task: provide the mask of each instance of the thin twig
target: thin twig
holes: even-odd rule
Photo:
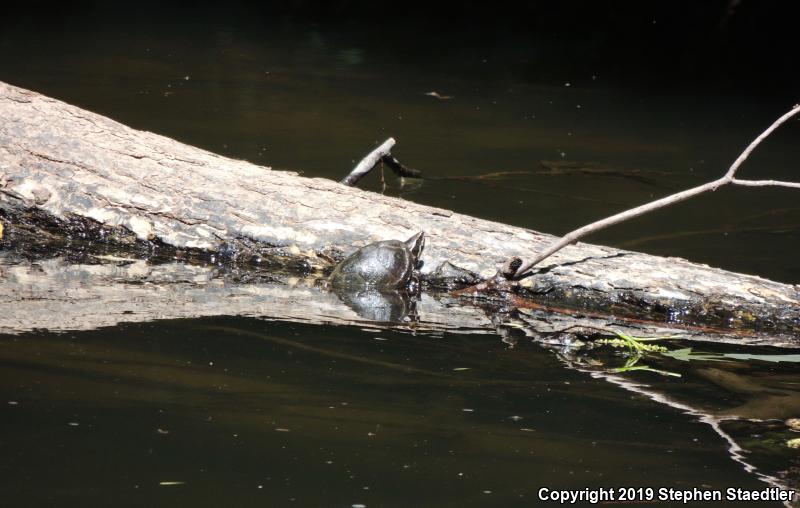
[[[792,188],[796,188],[800,189],[800,183],[779,181],[773,180],[745,180],[735,178],[730,182],[737,185],[758,187],[767,186],[779,186]]]
[[[737,185],[752,186],[780,186],[792,188],[800,188],[800,183],[769,180],[742,180],[734,178],[736,172],[757,146],[776,129],[788,120],[800,112],[800,105],[795,105],[789,112],[785,113],[749,144],[746,148],[732,164],[725,175],[718,179],[707,183],[622,212],[579,228],[567,234],[549,246],[529,261],[522,264],[512,277],[518,279],[531,275],[529,271],[532,267],[568,245],[587,235],[632,218],[638,217],[651,211],[677,203],[708,191],[713,191],[722,186],[732,183]]]
[[[385,163],[394,173],[400,177],[417,178],[422,178],[422,174],[420,171],[407,167],[401,163],[390,153],[395,144],[394,138],[389,138],[382,144],[376,148],[360,161],[359,164],[339,183],[349,186],[354,186],[380,162]]]

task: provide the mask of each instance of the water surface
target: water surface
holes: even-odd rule
[[[491,336],[448,335],[438,337],[228,318],[133,324],[90,332],[1,337],[3,495],[19,506],[157,505],[316,506],[531,506],[539,489],[626,486],[723,489],[729,487],[761,489],[768,486],[730,457],[729,444],[706,424],[678,410],[568,367],[552,352],[528,342],[512,349]]]

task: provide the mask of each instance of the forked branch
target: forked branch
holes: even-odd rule
[[[396,174],[400,177],[420,178],[422,174],[418,171],[407,167],[401,163],[390,153],[396,142],[393,138],[389,138],[372,151],[357,164],[357,166],[339,183],[349,186],[354,186],[380,162],[385,164]]]
[[[528,261],[522,263],[516,271],[511,274],[506,273],[510,278],[519,279],[531,275],[529,270],[543,260],[565,247],[590,234],[627,220],[637,217],[657,209],[672,205],[708,191],[713,191],[722,186],[729,184],[758,187],[767,186],[777,186],[800,189],[800,183],[771,180],[745,180],[735,178],[736,172],[757,146],[776,129],[788,120],[800,112],[800,105],[795,105],[792,109],[779,118],[748,145],[730,167],[725,175],[718,179],[699,186],[682,191],[646,204],[627,210],[579,228],[565,235]]]

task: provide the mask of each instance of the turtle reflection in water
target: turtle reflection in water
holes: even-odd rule
[[[420,258],[425,242],[424,232],[419,232],[404,242],[397,240],[378,241],[364,246],[339,263],[328,278],[328,283],[341,300],[364,318],[379,321],[405,321],[409,314],[413,313],[414,303],[410,297],[417,288],[418,284],[414,271],[421,266]]]

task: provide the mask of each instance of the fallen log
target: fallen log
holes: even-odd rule
[[[0,83],[0,220],[6,226],[1,248],[48,252],[55,248],[103,253],[122,252],[152,261],[182,259],[223,265],[289,269],[302,273],[323,271],[352,250],[375,240],[403,239],[422,229],[427,236],[422,282],[435,286],[491,279],[501,264],[520,253],[540,250],[553,241],[552,236],[356,189],[322,178],[308,178],[217,155],[153,133],[135,130],[104,117],[12,85]],[[499,295],[518,307],[548,305],[585,313],[604,313],[677,326],[696,325],[758,331],[782,336],[779,342],[800,345],[800,287],[712,268],[676,258],[665,258],[578,242],[552,256],[552,264],[537,268],[533,277],[519,281]]]

